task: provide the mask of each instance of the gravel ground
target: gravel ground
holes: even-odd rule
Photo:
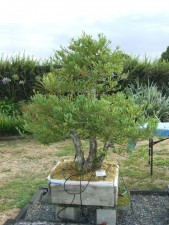
[[[118,209],[117,212],[117,225],[169,225],[169,196],[167,195],[162,196],[158,195],[142,195],[138,194],[136,195],[131,195],[131,202],[130,207],[128,207],[124,209]],[[39,224],[66,224],[64,223],[59,223],[55,217],[55,212],[54,205],[50,204],[42,204],[39,202],[35,204],[34,203],[34,207],[31,210],[27,215],[25,219],[27,219],[24,221],[33,221],[28,223],[31,225],[35,224],[35,221],[47,221],[49,222],[44,222]],[[80,222],[80,224],[86,223],[91,224],[94,224],[95,220],[95,215],[94,211],[88,210],[84,209],[84,213],[89,218],[90,222],[83,216],[80,218],[75,222]],[[66,223],[67,225],[72,223],[70,222],[71,223]],[[23,224],[25,223],[20,223]]]
[[[131,198],[131,205],[129,209],[127,210],[120,210],[117,214],[117,225],[169,225],[169,196],[167,195],[162,196],[156,195],[132,195]]]

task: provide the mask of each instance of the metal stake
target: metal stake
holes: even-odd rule
[[[156,141],[153,141],[153,139],[149,139],[149,162],[148,162],[150,166],[150,174],[152,177],[153,173],[153,145],[154,145],[167,139],[169,139],[169,137],[167,138]]]

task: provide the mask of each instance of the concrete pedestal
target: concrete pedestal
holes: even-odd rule
[[[96,213],[95,214],[97,224],[101,224],[105,222],[109,225],[116,225],[116,213],[115,206],[117,206],[118,194],[118,168],[116,168],[116,174],[114,180],[110,182],[106,181],[93,182],[83,181],[82,182],[78,181],[69,181],[61,180],[51,179],[50,175],[48,176],[49,184],[49,190],[50,200],[52,204],[56,204],[56,219],[59,215],[60,218],[74,220],[79,216],[81,211],[79,206],[91,207],[95,208]],[[64,207],[65,204],[65,209],[61,211]]]
[[[91,219],[90,217],[88,222],[92,222],[90,223],[93,224],[95,220],[96,225],[97,224],[115,225],[116,225],[116,210],[114,209],[108,208],[100,209],[102,208],[98,208],[94,210],[93,209],[93,214]],[[81,215],[81,211],[80,207],[71,207],[73,206],[62,207],[58,205],[56,205],[55,208],[55,216],[56,220],[61,222],[66,221],[74,221],[74,223],[75,223],[80,220]],[[82,222],[81,224],[83,224]]]

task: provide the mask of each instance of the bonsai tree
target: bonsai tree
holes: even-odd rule
[[[61,49],[55,52],[53,59],[54,64],[60,65],[58,69],[52,70],[54,71],[45,75],[41,83],[43,89],[43,93],[37,93],[31,98],[31,102],[24,107],[25,129],[30,132],[40,141],[47,144],[62,140],[70,137],[74,143],[75,151],[75,164],[78,169],[87,171],[101,166],[111,144],[127,144],[129,139],[135,141],[139,138],[149,138],[155,126],[155,120],[149,118],[145,118],[142,112],[142,105],[135,105],[133,98],[128,98],[122,93],[118,91],[118,82],[126,77],[122,72],[123,66],[123,56],[118,48],[113,52],[110,47],[110,43],[103,34],[99,34],[97,41],[91,36],[83,33],[81,37],[76,40],[72,39],[68,47],[61,47]],[[89,153],[85,159],[81,140],[85,138],[89,140]],[[102,143],[102,147],[98,145],[98,139]],[[143,127],[147,123],[146,129]]]

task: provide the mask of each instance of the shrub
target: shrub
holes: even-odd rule
[[[12,116],[8,116],[1,114],[0,115],[0,134],[1,136],[12,135],[19,134],[20,130],[24,129],[22,127],[23,121],[18,117]]]
[[[4,100],[0,100],[0,113],[7,116],[18,116],[20,114],[19,109],[19,104],[17,103],[15,103],[11,100],[6,99]]]
[[[5,99],[0,101],[0,135],[11,135],[18,134],[20,130],[23,130],[22,126],[23,122],[20,116],[19,103],[15,103],[11,100]]]

